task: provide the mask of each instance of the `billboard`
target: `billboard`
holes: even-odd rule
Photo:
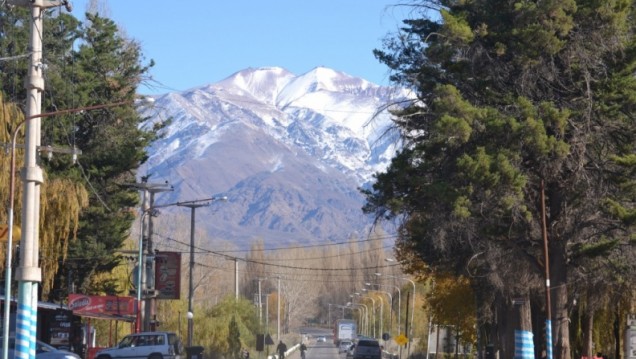
[[[136,315],[136,302],[135,298],[131,297],[105,296],[93,296],[77,294],[69,294],[68,308],[76,315],[88,317],[128,320],[134,320]]]
[[[156,299],[180,299],[180,289],[181,285],[180,281],[181,275],[181,253],[177,252],[167,252],[157,251],[155,255],[155,289],[158,293]]]

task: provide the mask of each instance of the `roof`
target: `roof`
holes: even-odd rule
[[[70,309],[66,305],[62,303],[58,303],[44,302],[38,301],[38,308],[51,309],[51,310],[58,309],[62,309],[66,310]],[[4,304],[5,298],[4,294],[0,294],[0,299]],[[13,303],[17,303],[17,301],[15,297],[11,297],[11,302]]]

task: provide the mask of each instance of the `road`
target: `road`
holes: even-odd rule
[[[308,349],[306,353],[306,359],[345,359],[345,353],[339,354],[336,346],[327,338],[327,342],[316,342],[316,338],[310,338],[306,344]],[[300,351],[297,350],[286,358],[290,359],[300,359]]]
[[[307,333],[305,343],[308,349],[306,353],[306,359],[345,359],[345,353],[339,354],[338,349],[333,342],[333,335],[331,329],[324,329],[307,327],[301,329],[301,333]],[[289,359],[300,359],[300,351],[296,351],[287,357]],[[323,337],[327,340],[324,342],[318,342],[316,338]]]

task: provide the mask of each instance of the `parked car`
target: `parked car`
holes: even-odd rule
[[[340,341],[338,348],[339,352],[340,353],[347,352],[347,350],[354,344],[350,341],[344,340]]]
[[[115,347],[102,350],[96,353],[96,359],[181,359],[181,355],[184,354],[183,345],[180,339],[175,333],[169,332],[143,332],[128,335],[121,340],[119,344]]]
[[[69,351],[58,349],[50,345],[40,341],[36,339],[36,345],[35,349],[36,353],[36,359],[80,359],[80,356],[75,353]],[[8,344],[8,358],[11,359],[15,358],[15,337],[9,337]],[[0,337],[0,342],[2,339]]]
[[[353,359],[381,359],[382,355],[381,349],[378,341],[373,339],[360,339],[357,343],[353,352]]]

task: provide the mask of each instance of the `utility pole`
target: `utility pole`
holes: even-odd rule
[[[278,279],[277,300],[277,342],[280,341],[281,315],[281,279],[279,275],[277,278]]]
[[[234,258],[235,270],[235,276],[234,280],[235,288],[235,300],[238,300],[239,298],[239,281],[238,276],[239,278],[238,263],[238,258]]]
[[[190,202],[192,203],[177,204],[180,206],[191,208],[190,251],[189,278],[188,305],[188,340],[187,338],[188,347],[192,347],[194,329],[193,316],[194,316],[193,309],[193,294],[194,290],[193,283],[193,269],[195,264],[194,255],[194,250],[195,242],[194,238],[195,234],[195,210],[200,207],[209,206],[209,203],[202,203]]]
[[[23,185],[23,201],[21,235],[20,262],[15,275],[18,285],[15,356],[19,358],[33,358],[35,353],[31,349],[35,347],[37,326],[37,308],[38,284],[41,280],[42,274],[39,266],[39,227],[40,187],[44,179],[43,172],[37,163],[37,148],[40,144],[40,129],[41,119],[37,116],[41,111],[41,95],[44,90],[44,82],[43,71],[45,66],[42,56],[43,19],[44,9],[65,5],[67,11],[71,12],[71,4],[65,0],[50,0],[46,1],[42,0],[7,0],[10,5],[31,7],[30,58],[28,77],[25,82],[25,87],[27,92],[26,105],[26,117],[32,119],[26,123],[24,166],[22,173]],[[3,359],[8,355],[6,342],[3,342]],[[2,341],[7,341],[6,335]]]
[[[156,328],[156,304],[155,279],[154,275],[155,269],[155,259],[152,239],[153,229],[153,215],[148,215],[147,223],[141,223],[143,241],[141,250],[144,258],[140,258],[140,265],[143,265],[141,281],[142,285],[138,290],[142,290],[142,300],[140,308],[141,312],[141,331],[154,331]],[[169,185],[167,181],[163,183],[148,183],[149,176],[143,176],[140,183],[130,184],[128,185],[142,191],[142,214],[154,207],[154,197],[155,193],[173,191],[173,186]],[[142,222],[144,217],[141,217]]]

